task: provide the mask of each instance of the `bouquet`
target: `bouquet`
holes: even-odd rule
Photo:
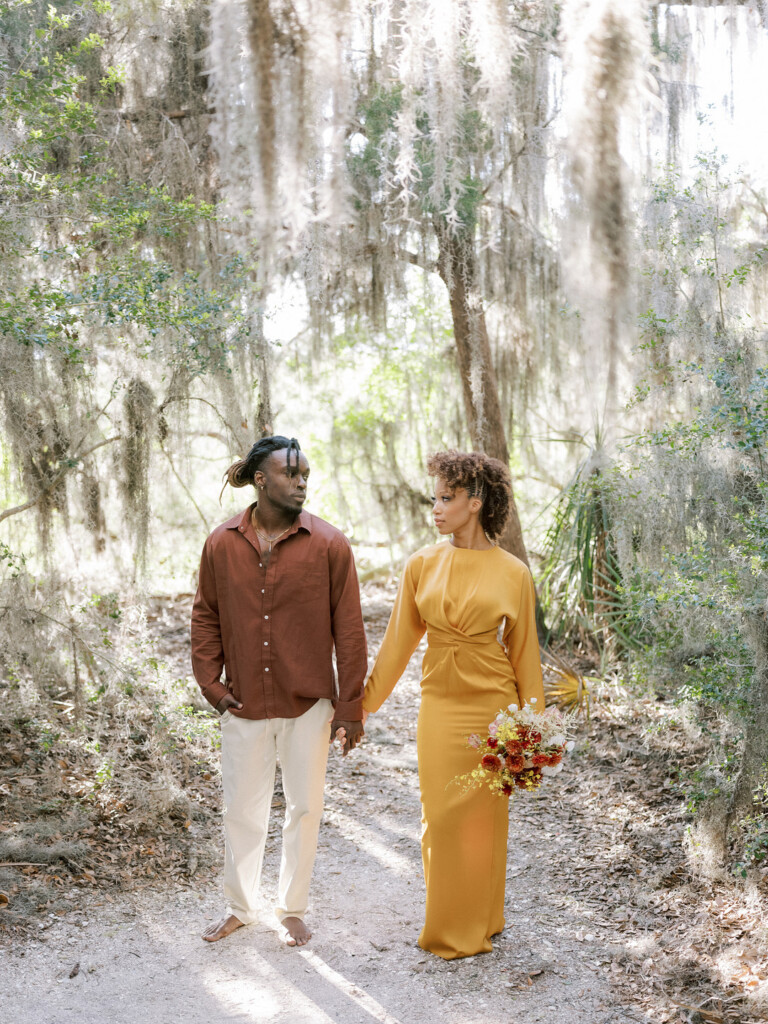
[[[540,786],[544,776],[557,774],[562,768],[563,755],[575,745],[567,737],[567,721],[555,706],[538,715],[531,705],[536,703],[535,698],[520,710],[516,704],[510,704],[506,711],[501,710],[489,727],[487,738],[473,733],[468,739],[468,745],[477,750],[480,758],[478,768],[453,780],[470,789],[484,785],[498,795],[511,795],[514,789],[533,790]]]

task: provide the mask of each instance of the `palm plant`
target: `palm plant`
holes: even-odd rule
[[[583,641],[592,636],[605,651],[618,644],[625,648],[636,646],[626,626],[626,607],[622,596],[621,575],[612,536],[611,505],[611,463],[598,441],[580,465],[557,499],[551,524],[544,539],[545,556],[540,597],[549,625],[549,638],[563,638],[579,633]]]

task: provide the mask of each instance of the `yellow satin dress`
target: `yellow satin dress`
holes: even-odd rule
[[[509,800],[484,789],[464,791],[451,780],[477,766],[478,754],[466,744],[471,733],[485,735],[498,710],[536,698],[538,710],[545,706],[535,618],[535,590],[526,564],[498,547],[484,550],[462,549],[444,541],[415,553],[406,564],[390,621],[366,687],[363,705],[368,712],[377,711],[393,689],[426,631],[429,643],[423,659],[417,741],[422,813],[422,853],[426,890],[425,923],[419,939],[420,947],[447,960],[492,951],[491,936],[503,930]],[[503,646],[497,639],[503,623]]]

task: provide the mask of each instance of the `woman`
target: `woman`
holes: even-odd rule
[[[427,893],[425,924],[419,939],[420,947],[449,960],[492,950],[491,937],[502,930],[508,824],[508,800],[483,789],[465,791],[451,780],[477,766],[477,753],[466,744],[470,733],[483,733],[500,709],[534,701],[543,710],[544,696],[535,621],[535,591],[527,565],[494,544],[509,516],[511,489],[509,472],[503,463],[479,453],[448,451],[432,455],[426,467],[435,480],[434,520],[439,533],[452,539],[420,550],[406,564],[393,612],[365,691],[363,706],[366,712],[376,712],[395,686],[425,631],[429,642],[423,661],[417,737],[422,813],[422,854]]]

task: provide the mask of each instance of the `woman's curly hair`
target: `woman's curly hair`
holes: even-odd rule
[[[503,462],[479,452],[464,452],[451,450],[432,454],[427,461],[427,471],[430,476],[439,477],[452,489],[465,488],[470,497],[478,497],[483,501],[480,513],[480,523],[487,536],[493,539],[502,534],[510,515],[511,505],[511,476],[508,468]]]

